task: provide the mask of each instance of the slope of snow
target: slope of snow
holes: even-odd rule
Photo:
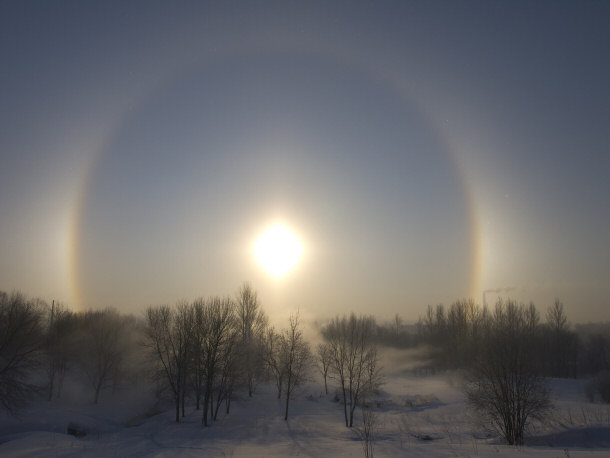
[[[335,456],[354,457],[363,456],[362,445],[355,431],[344,426],[343,405],[335,399],[334,393],[324,396],[320,383],[312,383],[302,389],[291,404],[288,422],[283,420],[284,403],[277,400],[272,386],[260,386],[252,399],[242,395],[233,403],[230,415],[220,414],[217,422],[206,428],[201,424],[201,412],[189,406],[181,424],[174,423],[172,404],[166,404],[158,415],[154,415],[155,396],[139,388],[115,398],[106,393],[99,406],[71,398],[50,402],[40,401],[22,412],[20,419],[4,417],[0,419],[0,457],[109,457],[282,456]],[[466,407],[457,377],[443,376],[418,377],[404,374],[388,377],[380,393],[368,401],[377,418],[379,430],[374,452],[375,456],[454,457],[510,457],[607,456],[610,452],[610,411],[606,405],[588,403],[582,393],[582,380],[552,380],[556,408],[551,419],[543,425],[535,425],[528,437],[528,446],[519,448],[505,446],[495,433],[472,417]],[[75,422],[90,430],[85,438],[76,438],[65,433],[69,422]],[[359,409],[356,413],[357,424],[362,420]]]

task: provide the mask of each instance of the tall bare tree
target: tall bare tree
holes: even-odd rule
[[[552,330],[557,332],[568,331],[568,321],[567,317],[565,313],[563,303],[559,299],[555,299],[553,304],[547,311],[546,317],[547,319],[547,323]]]
[[[175,403],[175,421],[180,422],[180,407],[186,383],[187,372],[189,365],[189,356],[192,346],[192,335],[193,317],[186,304],[180,304],[175,311],[166,305],[148,308],[146,312],[147,327],[146,329],[147,345],[160,368],[161,373],[166,380],[173,394]]]
[[[323,343],[319,344],[318,343],[316,357],[317,355],[317,365],[320,372],[323,377],[324,382],[325,394],[328,395],[328,386],[327,382],[331,361],[332,355],[329,346],[326,344]]]
[[[235,303],[229,298],[224,298],[214,297],[209,300],[204,309],[205,333],[203,341],[203,353],[199,356],[204,358],[204,369],[206,378],[204,392],[202,423],[207,427],[209,423],[208,414],[214,415],[213,404],[213,396],[216,385],[217,378],[222,374],[221,369],[222,357],[225,353],[225,348],[230,344],[232,339],[235,320]]]
[[[238,344],[239,342],[237,330],[233,328],[229,335],[227,340],[222,350],[221,361],[221,372],[216,389],[216,405],[213,417],[216,421],[221,404],[224,402],[226,407],[225,410],[226,414],[229,414],[234,391],[239,379],[238,351],[239,347]]]
[[[283,331],[280,337],[280,359],[284,374],[285,382],[285,413],[284,420],[288,420],[289,404],[290,400],[294,393],[294,390],[306,380],[307,372],[311,363],[311,353],[309,345],[305,340],[299,325],[299,314],[291,315],[289,321],[289,327]]]
[[[46,351],[48,382],[48,400],[50,401],[55,393],[60,398],[69,359],[74,356],[74,336],[76,328],[76,316],[70,311],[66,309],[60,304],[53,302],[50,312],[48,328],[46,334],[46,343],[45,347]]]
[[[322,335],[328,346],[331,356],[331,367],[333,375],[340,384],[343,398],[345,422],[347,427],[353,427],[354,412],[359,402],[369,391],[378,385],[378,373],[377,369],[378,359],[376,348],[373,339],[373,335],[376,325],[373,316],[356,316],[353,312],[350,316],[336,317],[322,328]]]
[[[241,362],[248,390],[248,395],[252,398],[262,366],[262,361],[260,351],[263,335],[267,326],[267,318],[261,307],[256,293],[248,283],[244,283],[238,290],[236,304],[237,327],[239,331],[240,339],[240,354],[242,358]]]
[[[202,396],[205,389],[206,376],[205,365],[205,340],[208,333],[208,327],[209,323],[207,319],[205,300],[200,298],[194,301],[192,305],[193,321],[193,332],[191,340],[191,347],[190,356],[191,360],[190,369],[188,376],[191,381],[191,386],[195,395],[196,405],[196,410],[200,410]]]
[[[118,313],[110,308],[102,311],[89,311],[81,316],[80,334],[78,340],[80,365],[86,375],[94,390],[93,402],[97,405],[101,390],[108,384],[121,364],[123,354],[125,350],[122,346],[123,321]]]
[[[281,353],[281,336],[273,327],[269,327],[265,332],[263,339],[261,353],[267,371],[271,374],[277,389],[277,398],[281,399],[283,391],[285,376],[285,367],[282,362]]]
[[[577,336],[570,328],[563,304],[560,300],[556,299],[553,304],[547,311],[546,316],[546,327],[545,331],[546,343],[545,361],[548,369],[546,374],[555,377],[576,376],[576,367],[578,363],[579,344]]]

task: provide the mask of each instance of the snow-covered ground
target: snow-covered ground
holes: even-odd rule
[[[362,445],[355,431],[344,426],[342,405],[334,399],[334,395],[324,396],[320,383],[311,383],[302,389],[291,405],[288,422],[283,420],[283,403],[278,401],[271,386],[259,386],[253,398],[242,395],[232,406],[230,415],[221,415],[218,421],[208,428],[202,426],[200,413],[189,406],[183,422],[175,424],[171,403],[156,413],[154,396],[141,388],[113,396],[106,392],[97,407],[69,391],[61,401],[48,402],[41,400],[22,411],[20,419],[0,417],[0,457],[117,457],[140,456],[168,457],[293,456],[331,457],[338,456],[363,456]],[[389,375],[381,392],[370,403],[377,419],[379,430],[374,452],[377,456],[449,457],[605,457],[610,456],[610,408],[606,405],[588,403],[583,394],[583,380],[552,380],[555,407],[553,418],[543,425],[536,425],[528,436],[527,446],[520,448],[504,446],[499,438],[469,414],[456,376],[442,375],[420,377],[411,375]],[[65,433],[71,421],[90,429],[87,437],[77,438]],[[361,413],[357,411],[357,423],[361,422]]]

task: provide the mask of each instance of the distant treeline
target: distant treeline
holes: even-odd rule
[[[544,320],[534,304],[517,304],[513,300],[500,301],[493,307],[482,307],[469,300],[453,302],[448,308],[442,305],[428,306],[424,314],[415,324],[405,325],[397,314],[391,323],[378,325],[376,335],[377,344],[398,348],[416,348],[425,346],[429,348],[428,358],[420,367],[432,370],[465,369],[470,367],[475,361],[479,352],[483,336],[493,320],[494,313],[497,309],[510,304],[517,305],[524,310],[527,323],[534,332],[534,338],[531,348],[541,375],[551,377],[588,377],[610,369],[610,323],[597,323],[570,325],[563,304],[558,300],[544,312]]]

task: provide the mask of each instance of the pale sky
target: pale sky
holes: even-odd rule
[[[298,308],[308,320],[351,311],[415,320],[430,305],[469,297],[494,303],[498,295],[535,303],[542,311],[559,297],[573,322],[610,319],[610,2],[489,2],[55,2],[3,1],[0,5],[0,289],[59,301],[75,309],[111,306],[134,314],[148,305],[212,295],[233,295],[243,281],[251,282],[269,315],[282,318]],[[264,229],[281,221],[302,242],[303,254],[292,271],[277,279],[263,269],[253,254],[254,244]]]

